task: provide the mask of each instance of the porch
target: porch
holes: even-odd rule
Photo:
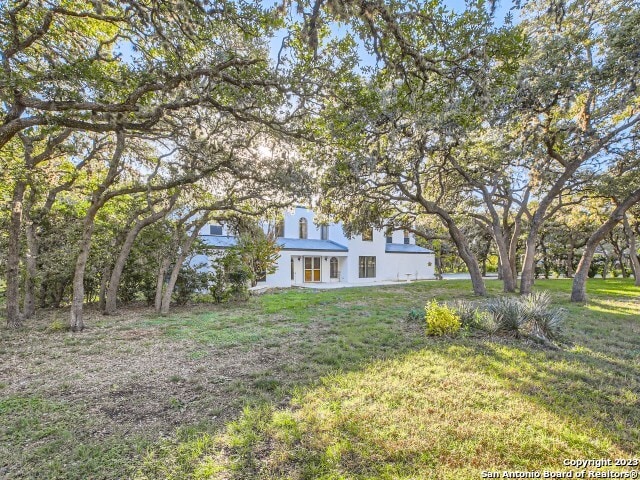
[[[316,254],[316,252],[305,252],[290,255],[290,260],[291,286],[309,287],[313,288],[322,285],[329,285],[331,289],[338,287],[346,281],[347,256],[344,254],[340,255],[333,252],[326,252],[321,255]]]

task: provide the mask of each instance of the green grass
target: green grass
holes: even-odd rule
[[[30,376],[32,394],[16,392],[17,379],[0,379],[0,456],[9,460],[8,478],[83,478],[356,479],[478,479],[482,470],[564,469],[562,459],[637,456],[640,438],[640,290],[627,279],[589,280],[589,304],[582,306],[568,303],[569,280],[538,281],[535,288],[550,290],[555,305],[568,309],[560,350],[546,349],[532,342],[470,334],[449,338],[427,338],[423,320],[407,320],[410,309],[423,309],[428,300],[472,299],[469,282],[461,280],[324,291],[291,290],[254,297],[247,303],[179,311],[168,317],[144,316],[119,322],[107,321],[81,335],[38,330],[3,349],[0,355],[17,356],[48,376],[78,357],[97,370],[64,375],[44,390],[37,387],[38,375]],[[90,402],[74,393],[87,381],[113,370],[115,364],[125,372],[104,382],[105,394],[96,394]],[[150,420],[139,414],[150,400],[159,403]],[[39,359],[28,342],[49,342]],[[488,281],[490,296],[500,295],[501,283]],[[132,374],[146,388],[130,387],[125,374]],[[144,368],[125,358],[151,358]],[[94,414],[109,408],[117,420]],[[127,415],[117,415],[117,405],[126,405]],[[142,421],[147,425],[141,432],[134,427]],[[111,431],[101,437],[94,434],[105,429]],[[110,347],[99,347],[112,338]]]
[[[89,438],[83,438],[79,432],[89,432],[93,430],[91,415],[85,407],[63,403],[55,402],[36,396],[13,396],[0,399],[0,458],[17,462],[22,466],[19,478],[69,478],[77,470],[81,470],[83,478],[121,478],[116,472],[123,472],[123,460],[136,456],[147,445],[138,439],[132,442],[124,442],[118,438],[108,438],[100,442],[94,442]],[[17,446],[21,447],[18,451],[14,450]]]
[[[569,310],[563,349],[546,351],[528,343],[487,338],[461,338],[454,340],[426,340],[419,334],[399,340],[393,329],[410,306],[424,301],[424,294],[443,300],[462,297],[462,283],[449,282],[432,291],[432,284],[415,284],[405,288],[402,296],[392,289],[343,290],[318,293],[296,291],[261,298],[265,310],[292,318],[317,318],[327,328],[304,358],[300,368],[318,371],[327,363],[336,369],[323,377],[321,384],[297,390],[287,407],[264,404],[248,408],[218,436],[198,435],[168,442],[150,453],[138,473],[138,478],[393,479],[439,478],[480,478],[481,470],[564,470],[562,459],[617,458],[636,454],[640,439],[640,327],[638,290],[625,280],[590,281],[590,304],[584,307],[567,303],[568,281],[538,281],[538,288],[551,290],[556,302]],[[489,282],[491,294],[498,294],[498,282]],[[363,364],[366,355],[383,357]]]

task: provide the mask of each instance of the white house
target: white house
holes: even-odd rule
[[[399,230],[387,233],[375,229],[350,239],[346,237],[341,224],[315,225],[313,211],[303,207],[296,207],[294,211],[286,214],[282,222],[276,227],[277,241],[281,248],[276,272],[267,276],[259,285],[274,287],[309,286],[325,283],[353,284],[426,279],[434,279],[435,256],[432,251],[416,245],[414,236]],[[219,225],[206,225],[199,237],[209,246],[222,249],[230,247],[236,243],[235,237],[226,235],[226,227]]]

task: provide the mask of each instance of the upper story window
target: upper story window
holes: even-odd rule
[[[362,234],[362,240],[365,241],[373,241],[373,228],[369,228],[369,229],[364,230]]]
[[[223,229],[221,225],[210,225],[210,230],[209,234],[212,235],[222,235],[223,233]]]
[[[389,226],[385,231],[386,243],[391,244],[389,243],[393,243],[393,239],[392,234],[393,232],[391,228]]]
[[[320,227],[321,239],[324,240],[328,240],[329,234],[329,228],[327,225],[323,225]]]
[[[276,223],[275,228],[275,234],[277,238],[281,238],[285,237],[285,235],[284,220],[280,220]]]
[[[410,244],[410,232],[408,230],[404,230],[404,244]]]
[[[307,219],[305,218],[300,218],[299,223],[299,238],[302,239],[307,239],[308,235],[308,226]]]

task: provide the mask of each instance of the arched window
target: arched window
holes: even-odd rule
[[[308,233],[308,227],[306,218],[301,218],[299,221],[299,238],[302,239],[307,239]]]
[[[284,220],[280,220],[276,223],[275,228],[275,234],[277,238],[280,238],[285,237],[284,222]]]
[[[336,257],[332,257],[330,260],[330,278],[333,279],[337,279],[338,277],[338,261]]]

